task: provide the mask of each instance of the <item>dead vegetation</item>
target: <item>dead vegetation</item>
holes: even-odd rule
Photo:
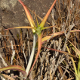
[[[78,66],[78,59],[79,59],[75,52],[73,51],[71,46],[70,45],[69,41],[71,41],[79,50],[80,48],[80,32],[71,32],[71,30],[80,30],[80,1],[78,0],[57,0],[56,4],[51,13],[52,21],[52,26],[57,26],[50,29],[51,34],[52,33],[61,32],[59,31],[64,31],[64,34],[50,39],[46,41],[43,45],[38,59],[34,67],[29,76],[29,79],[32,80],[75,80],[77,75],[75,73],[73,65],[71,58],[72,56],[75,62],[76,62],[76,66]],[[30,55],[32,48],[33,37],[31,36],[30,29],[26,29],[26,33],[24,35],[23,32],[24,29],[20,29],[20,34],[16,34],[16,35],[17,38],[15,40],[14,35],[11,35],[11,31],[7,31],[3,30],[2,31],[0,35],[1,37],[0,55],[0,66],[1,68],[6,66],[9,65],[19,65],[23,67],[25,69],[29,60]],[[22,80],[24,79],[21,79],[22,75],[20,72],[16,71],[8,70],[9,71],[4,71],[0,73],[3,74],[9,75],[14,78],[16,74],[17,78],[14,79],[17,80],[19,79]],[[65,52],[69,53],[68,52],[67,45],[71,51],[70,54],[64,54],[64,53]],[[48,34],[48,30],[45,30],[47,31],[43,33],[43,35]],[[1,79],[3,80],[3,78],[1,75]],[[60,51],[65,51],[62,53],[63,52],[61,52]],[[59,50],[58,51],[54,51],[57,50]],[[37,47],[36,50],[37,52]],[[13,38],[10,38],[11,37]],[[36,57],[36,54],[35,55]]]

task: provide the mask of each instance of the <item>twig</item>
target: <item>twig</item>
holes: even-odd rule
[[[12,52],[11,63],[12,66],[12,62],[15,55],[15,50],[13,48],[13,44],[11,40],[11,46],[13,54]]]

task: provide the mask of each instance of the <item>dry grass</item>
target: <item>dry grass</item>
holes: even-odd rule
[[[70,33],[71,30],[80,30],[80,1],[78,0],[57,0],[56,4],[52,11],[51,15],[52,19],[52,26],[56,25],[57,28],[54,27],[50,29],[52,31],[49,31],[54,33],[59,31],[63,31],[66,32],[62,35],[51,39],[44,43],[40,54],[38,59],[35,65],[33,70],[31,72],[29,76],[30,80],[75,80],[75,75],[76,77],[73,66],[71,59],[71,56],[67,54],[68,55],[66,55],[62,53],[56,52],[58,51],[53,51],[49,49],[48,48],[51,48],[67,52],[67,46],[65,45],[68,45],[71,51],[71,54],[75,56],[74,59],[76,61],[76,65],[77,67],[78,58],[73,50],[72,50],[70,45],[68,41],[69,39],[79,50],[80,48],[80,32]],[[22,66],[24,68],[26,67],[29,59],[32,47],[32,39],[33,39],[29,30],[27,28],[27,32],[26,32],[23,37],[23,33],[22,30],[20,30],[20,34],[18,34],[16,39],[15,40],[14,35],[8,36],[2,36],[1,39],[1,44],[0,49],[2,49],[2,53],[0,52],[0,65],[1,63],[0,67],[4,67],[5,66],[14,64]],[[22,74],[16,71],[5,71],[4,72],[0,72],[6,74],[10,73],[9,75],[15,74],[15,72],[17,72],[17,74],[16,75],[20,77]],[[10,31],[6,31],[6,34],[5,31],[2,31],[1,35],[10,35]],[[4,57],[5,61],[3,60],[2,56]],[[17,80],[18,80],[18,78],[14,79]],[[45,33],[42,34],[45,35]],[[47,48],[45,48],[46,46]],[[1,54],[3,53],[3,55]],[[5,62],[6,60],[6,64]],[[8,60],[8,64],[7,62]],[[23,80],[22,78],[21,80]],[[47,33],[47,30],[46,31]],[[13,38],[10,38],[11,37]]]

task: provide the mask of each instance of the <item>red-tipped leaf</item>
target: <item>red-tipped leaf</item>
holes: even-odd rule
[[[36,27],[31,15],[29,11],[22,1],[20,0],[18,0],[22,5],[26,13],[28,19],[30,23],[31,27]],[[33,32],[35,32],[34,28],[33,30],[32,28]]]
[[[24,77],[26,75],[25,68],[24,70],[21,66],[17,65],[12,65],[10,66],[5,67],[1,68],[0,67],[0,71],[11,70],[17,70],[23,73]]]
[[[34,66],[36,62],[40,52],[42,44],[42,34],[38,36],[38,51],[36,57],[32,66],[29,72],[30,73]],[[28,73],[27,77],[29,75]]]
[[[50,13],[56,2],[56,0],[55,0],[50,8],[45,16],[42,21],[40,25],[40,27],[44,27],[46,21]]]

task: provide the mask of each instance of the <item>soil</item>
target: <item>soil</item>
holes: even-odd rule
[[[0,0],[0,28],[2,26],[3,27],[4,25],[5,28],[12,27],[22,26],[29,25],[29,23],[25,14],[24,10],[22,6],[18,1],[18,0],[13,1],[15,0]],[[22,0],[25,4],[25,5],[35,12],[36,14],[43,18],[47,12],[51,5],[54,0]],[[32,16],[34,16],[33,13]],[[50,20],[49,18],[48,20]]]

